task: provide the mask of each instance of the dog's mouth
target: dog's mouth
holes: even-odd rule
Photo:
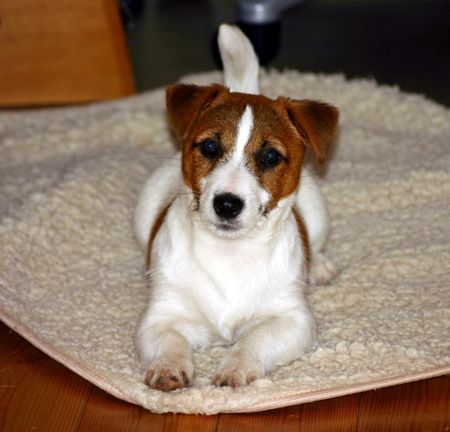
[[[233,221],[219,220],[214,222],[214,227],[219,231],[225,233],[234,233],[240,230],[241,230],[242,226],[238,221]]]
[[[260,219],[261,218],[265,219],[267,216],[268,210],[267,206],[260,205],[257,211],[257,214],[252,217],[249,223],[248,218],[235,217],[231,219],[223,218],[216,214],[212,215],[210,214],[203,219],[216,234],[222,237],[234,237],[242,235],[255,226]],[[201,214],[201,208],[199,208],[199,209]]]

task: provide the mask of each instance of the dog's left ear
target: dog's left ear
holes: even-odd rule
[[[174,131],[178,138],[182,140],[187,136],[191,127],[201,112],[205,110],[216,98],[221,93],[227,91],[226,88],[220,85],[200,86],[188,84],[175,84],[166,88],[166,103],[168,116]]]
[[[334,107],[328,104],[311,100],[288,100],[286,102],[286,108],[290,120],[305,141],[306,146],[310,148],[319,163],[323,163],[327,154],[329,145],[336,133],[339,114],[338,110]]]

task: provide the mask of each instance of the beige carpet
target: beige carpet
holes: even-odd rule
[[[340,275],[331,286],[308,289],[308,298],[318,322],[319,348],[249,386],[235,390],[210,386],[210,380],[226,348],[215,348],[195,355],[196,376],[193,388],[166,394],[145,387],[133,347],[133,333],[139,316],[146,304],[147,294],[144,278],[144,261],[133,239],[132,219],[136,196],[152,169],[175,152],[165,121],[162,89],[117,102],[68,109],[0,112],[0,319],[51,356],[113,395],[158,412],[210,413],[263,410],[449,373],[450,363],[450,111],[419,96],[410,95],[366,81],[347,81],[339,76],[271,72],[263,74],[262,89],[267,96],[285,95],[301,98],[317,98],[337,105],[342,112],[341,131],[330,161],[321,176],[332,219],[332,233],[327,249],[340,268]],[[193,76],[188,81],[204,82],[221,80],[217,73]]]

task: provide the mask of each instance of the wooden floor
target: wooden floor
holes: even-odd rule
[[[224,414],[214,416],[164,415],[153,414],[141,408],[116,399],[76,375],[42,353],[0,322],[0,431],[137,431],[162,431],[167,432],[180,431],[223,432],[256,431],[260,432],[309,431],[373,431],[377,432],[428,431],[433,432],[450,431],[450,375],[399,386],[261,413],[236,415]]]

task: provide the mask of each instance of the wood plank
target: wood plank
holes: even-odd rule
[[[68,432],[76,430],[77,422],[85,406],[91,384],[76,375],[71,373],[64,367],[36,349],[15,334],[6,330],[2,324],[0,359],[0,430],[9,431],[21,431],[38,429],[52,431],[63,430]]]
[[[12,331],[8,329],[5,325],[0,323],[0,415],[0,430],[4,430],[4,424],[9,413],[9,408],[11,400],[14,396],[16,390],[25,376],[29,371],[32,354],[30,355],[33,350],[28,342],[18,336]],[[38,357],[40,353],[37,351]]]
[[[160,419],[160,429],[155,429],[167,432],[188,432],[190,431],[212,432],[216,431],[217,424],[219,416],[190,415],[178,414],[166,414],[160,415],[148,413],[151,415],[143,415],[140,427],[137,432],[143,432],[154,429],[150,429],[155,423],[156,418]]]
[[[110,0],[61,0],[56,2],[51,0],[1,0],[0,8],[0,106],[9,106],[82,102],[120,97],[133,93],[134,87],[129,59],[118,8],[118,3]]]
[[[314,403],[305,404],[300,406],[300,430],[315,432],[329,431],[338,432],[353,432],[357,431],[360,402],[360,394],[355,394],[321,401]]]
[[[446,376],[421,381],[369,392],[362,393],[358,426],[358,430],[364,431],[369,430],[386,432],[427,431],[433,432],[450,430],[449,416],[450,410],[450,377]]]
[[[214,431],[214,418],[199,416],[193,416],[172,414],[160,415],[152,413],[138,406],[132,405],[127,405],[125,409],[123,402],[105,393],[101,389],[93,388],[90,395],[86,408],[81,417],[79,423],[79,430],[105,430],[117,432],[126,431],[132,431],[136,432],[152,430],[163,430],[167,432],[174,431],[191,430]],[[213,427],[208,427],[210,422]]]
[[[105,393],[101,390],[93,387],[85,409],[79,421],[79,430],[92,430],[122,432],[128,431],[139,432],[146,432],[150,430],[170,432],[181,431],[191,431],[214,432],[216,427],[217,420],[217,416],[211,416],[172,414],[167,414],[163,415],[155,414],[138,406],[127,404],[125,407],[123,402]]]
[[[359,395],[349,395],[344,397],[327,400],[254,414],[232,414],[221,415],[216,431],[221,432],[274,430],[282,432],[298,432],[296,431],[320,432],[329,430],[335,432],[356,432],[359,406]]]
[[[255,432],[266,431],[289,432],[294,432],[298,431],[299,423],[299,417],[288,414],[287,410],[280,409],[276,410],[251,414],[221,414],[217,427],[217,432]]]
[[[84,430],[113,431],[136,431],[140,420],[141,410],[138,406],[132,405],[127,405],[125,410],[123,402],[103,392],[102,390],[92,387],[87,401],[85,410],[80,417],[78,424],[78,429],[82,431]]]

